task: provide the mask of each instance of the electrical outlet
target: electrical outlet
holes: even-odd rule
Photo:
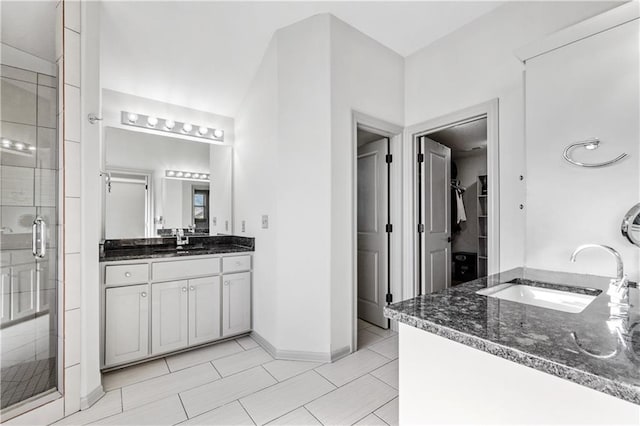
[[[227,219],[225,222],[225,231],[228,231],[229,229],[229,223]]]
[[[241,232],[246,232],[246,224],[244,219],[241,223]]]
[[[262,215],[262,229],[268,229],[269,224],[268,223],[268,215]]]

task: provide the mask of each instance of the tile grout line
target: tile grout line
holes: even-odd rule
[[[244,406],[240,400],[240,399],[235,400],[237,401],[249,417],[255,426],[257,423],[253,418],[248,411]]]
[[[318,421],[319,424],[324,425],[308,408],[304,406],[300,407],[302,408],[314,418]]]
[[[383,419],[377,415],[373,412],[371,414],[379,419],[384,423],[388,425],[390,424],[388,423]]]
[[[276,382],[277,383],[282,383],[279,380],[264,367],[264,364],[261,364],[260,367],[261,367],[266,371],[269,376],[273,378]],[[293,376],[291,377],[296,377],[294,376]]]
[[[179,393],[177,395],[181,404],[182,407],[187,421],[189,418],[189,416],[183,402],[181,397]]]

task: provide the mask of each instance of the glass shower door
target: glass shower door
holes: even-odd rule
[[[2,64],[1,68],[0,149],[0,370],[1,406],[3,414],[7,408],[56,389],[58,382],[58,279],[57,275],[58,251],[58,189],[57,94],[57,77]]]

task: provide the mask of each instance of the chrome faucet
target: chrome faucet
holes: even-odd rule
[[[612,303],[628,305],[628,291],[629,293],[628,284],[628,278],[624,273],[624,268],[622,259],[619,253],[611,247],[597,244],[586,244],[578,247],[571,256],[571,261],[575,262],[578,254],[582,251],[589,248],[598,248],[606,251],[614,257],[616,261],[616,267],[617,269],[616,278],[611,280],[607,293],[612,299]]]
[[[185,237],[184,233],[184,229],[180,228],[176,230],[176,245],[180,248],[185,244],[189,244],[189,236]]]

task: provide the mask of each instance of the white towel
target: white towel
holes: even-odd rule
[[[464,205],[461,191],[457,190],[455,192],[457,207],[457,223],[459,224],[462,222],[466,222],[467,219]]]

